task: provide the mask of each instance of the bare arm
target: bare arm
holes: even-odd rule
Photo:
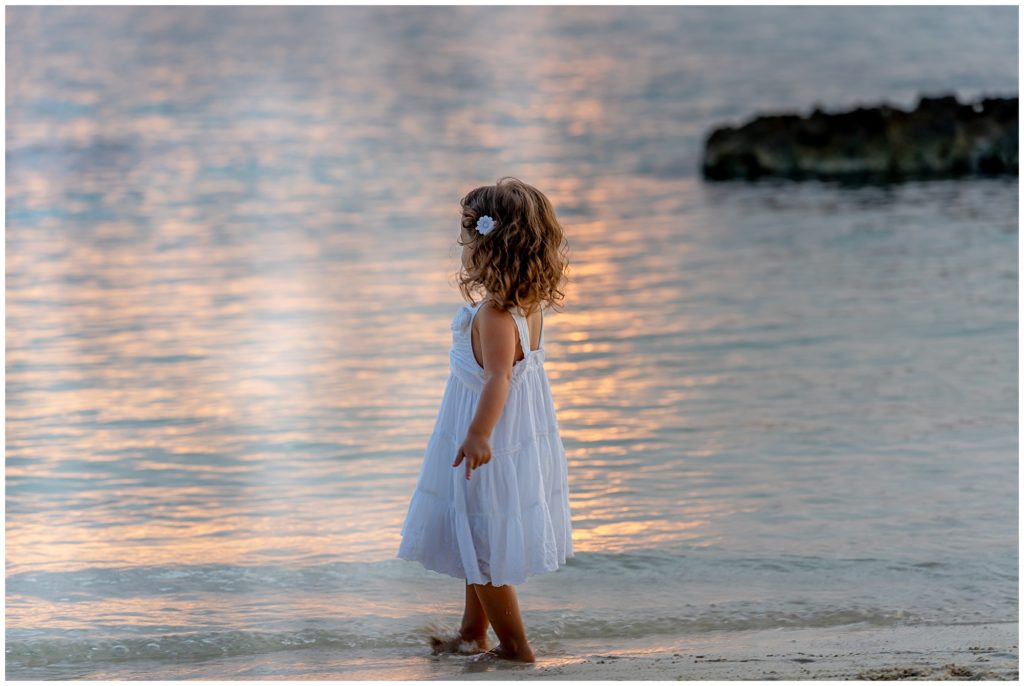
[[[470,478],[471,470],[490,461],[491,453],[489,438],[501,414],[508,396],[515,353],[516,326],[511,314],[488,303],[478,315],[485,381],[475,415],[467,431],[467,435],[457,454],[453,467],[457,467],[464,458],[466,465],[466,479]]]

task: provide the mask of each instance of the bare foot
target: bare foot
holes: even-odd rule
[[[500,644],[492,649],[475,656],[473,660],[477,662],[491,662],[501,660],[506,660],[518,662],[531,663],[535,662],[535,656],[532,650],[529,646],[514,652],[506,649]]]
[[[468,654],[475,654],[487,650],[488,644],[487,636],[466,639],[459,632],[453,635],[445,637],[434,635],[430,636],[430,641],[433,654],[451,653]]]

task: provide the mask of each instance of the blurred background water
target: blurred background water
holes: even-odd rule
[[[546,312],[546,361],[568,457],[576,556],[559,572],[531,579],[518,590],[529,634],[541,661],[567,660],[594,647],[763,628],[1017,621],[1018,179],[1014,178],[850,187],[813,182],[706,183],[697,175],[703,137],[715,124],[740,123],[756,112],[889,103],[911,108],[920,94],[1017,95],[1016,7],[7,7],[6,368],[6,678],[305,678],[329,671],[340,678],[446,678],[462,667],[425,658],[428,625],[458,625],[464,583],[394,558],[401,524],[447,375],[448,324],[462,302],[455,286],[459,196],[508,173],[548,192],[567,230],[572,266],[564,311]]]

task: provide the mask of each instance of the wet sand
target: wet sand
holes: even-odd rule
[[[934,626],[797,629],[749,632],[721,632],[681,642],[674,649],[665,647],[612,650],[571,660],[541,657],[534,666],[475,666],[467,661],[462,672],[445,678],[476,679],[653,680],[774,680],[786,679],[853,680],[1018,680],[1018,623]]]

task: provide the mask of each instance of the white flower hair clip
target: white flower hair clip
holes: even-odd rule
[[[487,215],[483,215],[477,220],[476,227],[477,231],[482,235],[486,235],[494,229],[495,225],[493,218]]]

